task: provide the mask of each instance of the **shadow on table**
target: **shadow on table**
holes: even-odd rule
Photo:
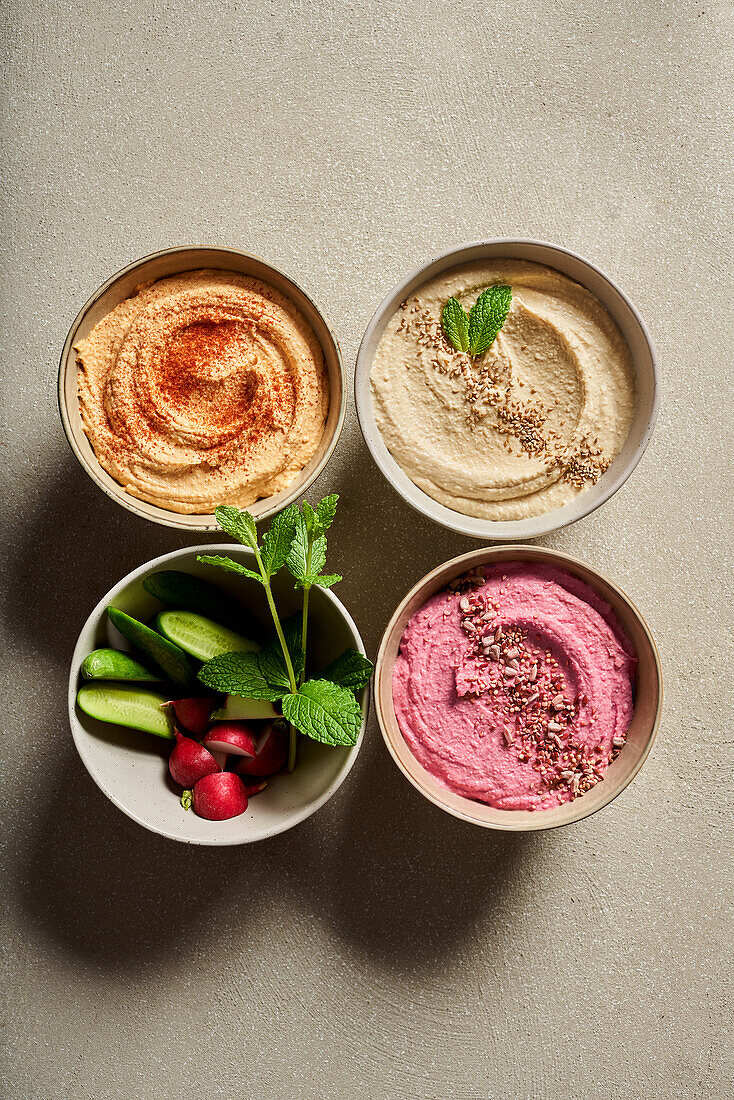
[[[76,637],[91,607],[118,578],[141,561],[192,541],[192,536],[139,521],[109,501],[72,462],[49,486],[43,508],[35,511],[13,550],[10,626],[30,653],[41,647],[43,658],[53,670],[49,704],[44,716],[52,758],[38,768],[33,817],[19,825],[17,883],[27,921],[41,925],[64,949],[108,969],[142,969],[155,958],[186,951],[214,916],[243,937],[258,912],[293,895],[293,906],[303,897],[315,915],[353,950],[389,966],[443,965],[502,904],[518,874],[527,875],[528,863],[538,852],[538,837],[485,831],[447,816],[416,793],[390,762],[373,719],[360,757],[343,790],[314,817],[286,835],[248,847],[219,849],[180,845],[147,832],[119,812],[92,783],[75,754],[68,731],[65,704],[67,666]],[[398,599],[429,567],[476,544],[438,528],[416,515],[391,491],[361,447],[358,461],[339,473],[343,524],[331,543],[334,568],[346,560],[355,564],[340,593],[356,619],[372,652]],[[323,476],[317,488],[329,489]]]
[[[347,783],[334,807],[338,818],[325,838],[303,827],[293,839],[303,850],[301,861],[312,873],[303,877],[304,889],[313,891],[313,903],[336,933],[354,951],[375,962],[407,969],[413,966],[443,966],[464,949],[475,934],[487,935],[487,921],[502,908],[518,876],[527,876],[530,863],[537,854],[537,836],[484,830],[449,816],[414,790],[397,770],[384,747],[375,721],[368,731],[370,742],[358,774]]]
[[[370,750],[330,807],[289,833],[255,845],[223,849],[188,846],[160,838],[127,819],[94,786],[77,759],[69,753],[58,774],[50,778],[23,846],[23,864],[17,873],[26,919],[39,925],[69,953],[88,958],[107,970],[143,969],[154,960],[194,950],[212,920],[232,930],[232,946],[245,937],[259,914],[274,906],[300,907],[306,898],[309,909],[355,952],[389,967],[444,966],[503,905],[517,875],[525,875],[538,838],[480,830],[445,815],[412,790],[388,758],[372,726]]]

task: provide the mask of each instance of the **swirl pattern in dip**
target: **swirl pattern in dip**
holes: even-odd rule
[[[595,786],[624,744],[633,711],[633,674],[636,661],[633,649],[610,608],[591,587],[569,573],[549,565],[509,562],[480,569],[433,596],[412,616],[405,629],[393,675],[393,700],[400,731],[415,757],[440,785],[462,796],[506,810],[543,810],[571,800]]]
[[[377,349],[370,374],[375,420],[387,447],[409,478],[435,501],[464,514],[496,521],[519,520],[561,508],[599,479],[625,443],[632,421],[635,399],[634,375],[629,349],[611,316],[589,291],[557,271],[533,263],[509,260],[460,266],[433,278],[408,298],[388,322]],[[441,312],[448,298],[454,295],[468,311],[484,288],[509,283],[513,297],[508,318],[488,352],[475,358],[452,348],[441,330]]]
[[[80,411],[84,429],[103,468],[134,496],[178,513],[211,513],[219,503],[243,507],[286,488],[314,455],[322,438],[329,399],[328,380],[318,339],[292,302],[262,281],[222,271],[199,269],[146,285],[106,315],[78,345]]]

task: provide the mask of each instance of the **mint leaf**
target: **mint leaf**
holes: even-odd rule
[[[325,679],[308,680],[300,687],[298,693],[285,695],[282,700],[283,716],[302,733],[312,739],[328,745],[353,746],[357,740],[362,720],[362,711],[353,693],[348,689]]]
[[[354,649],[347,649],[320,674],[321,678],[332,681],[355,692],[361,690],[369,681],[375,668],[370,660]]]
[[[302,506],[302,514],[305,522],[307,533],[310,535],[314,533],[314,530],[317,519],[316,514],[308,501],[304,500]]]
[[[489,349],[505,322],[509,311],[512,297],[511,287],[505,285],[498,285],[487,288],[480,294],[471,310],[469,317],[468,346],[469,353],[474,356],[481,355]]]
[[[277,634],[272,633],[258,655],[259,668],[263,676],[271,685],[285,688],[286,691],[290,691],[290,682],[281,646]],[[301,632],[302,618],[301,613],[296,613],[287,619],[282,620],[281,625],[291,659],[296,679],[301,675],[304,663],[304,655],[301,643]]]
[[[297,581],[296,587],[301,587],[305,584],[312,584],[314,579],[324,566],[326,559],[326,539],[324,535],[316,537],[309,533],[307,519],[300,515],[296,519],[294,535],[287,558],[288,569]],[[310,569],[308,562],[309,543],[312,538],[311,554]],[[318,523],[317,518],[314,513],[313,523]]]
[[[269,530],[262,540],[261,557],[265,569],[269,577],[278,572],[285,563],[294,537],[296,522],[299,517],[296,505],[292,504],[285,511],[274,517]]]
[[[246,511],[241,511],[232,506],[220,506],[215,509],[215,516],[220,527],[233,538],[253,549],[257,549],[257,533],[255,521],[251,514]]]
[[[296,521],[293,539],[286,560],[287,567],[296,580],[303,582],[306,577],[309,536],[306,520],[300,515]]]
[[[315,533],[322,536],[330,527],[334,519],[337,507],[338,499],[338,494],[331,494],[321,500],[317,506],[315,515],[316,521]],[[305,511],[305,501],[304,503],[304,513]]]
[[[216,555],[197,555],[197,560],[204,564],[212,565],[262,583],[262,578],[259,574],[228,557]]]
[[[333,574],[331,575],[320,575],[313,578],[312,584],[319,587],[328,588],[332,587],[333,585],[342,581],[342,576],[337,574]]]
[[[261,671],[258,654],[252,652],[242,653],[237,652],[222,654],[205,663],[198,672],[198,679],[208,687],[215,691],[240,697],[275,701],[283,695],[282,687],[271,685]]]
[[[469,350],[469,318],[464,309],[455,297],[450,297],[443,308],[441,316],[441,323],[444,334],[451,345],[458,351],[465,352]]]

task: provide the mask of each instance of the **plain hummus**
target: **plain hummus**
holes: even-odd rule
[[[460,266],[426,283],[401,306],[388,323],[373,360],[371,380],[375,421],[391,454],[413,482],[441,504],[468,515],[499,521],[522,519],[560,508],[600,478],[622,447],[629,431],[635,403],[634,376],[628,347],[611,316],[588,290],[556,271],[540,265],[511,260]],[[511,286],[512,302],[506,322],[488,352],[476,358],[454,350],[444,337],[439,318],[449,296],[456,296],[468,312],[483,288],[502,282]]]

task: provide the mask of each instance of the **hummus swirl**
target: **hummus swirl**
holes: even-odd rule
[[[589,585],[553,566],[510,562],[482,569],[455,589],[439,592],[412,616],[404,631],[393,675],[393,701],[401,734],[419,762],[446,789],[500,809],[536,810],[554,807],[583,794],[602,779],[609,764],[623,746],[633,711],[634,651],[610,608]]]
[[[293,304],[271,287],[255,279],[221,271],[199,269],[145,285],[105,316],[76,347],[79,366],[79,399],[83,427],[103,468],[134,496],[175,512],[210,514],[219,503],[247,507],[260,498],[284,490],[312,458],[322,437],[329,399],[328,380],[318,339]]]
[[[433,499],[463,514],[499,521],[523,519],[563,507],[599,478],[623,446],[630,427],[636,398],[630,351],[610,315],[590,292],[558,272],[540,265],[509,260],[461,266],[434,278],[409,297],[389,321],[375,354],[371,372],[374,417],[387,447],[409,478]],[[443,337],[439,318],[448,297],[455,296],[468,311],[486,286],[509,283],[513,297],[507,320],[488,352],[475,358],[453,349]]]

